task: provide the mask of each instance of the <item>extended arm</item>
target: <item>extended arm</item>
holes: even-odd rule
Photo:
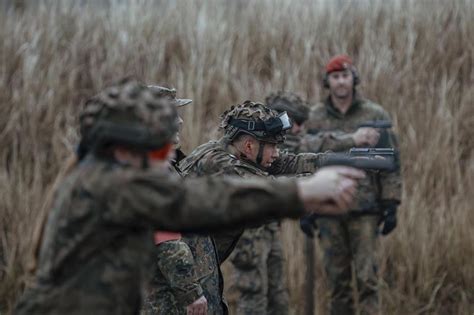
[[[132,174],[110,189],[106,203],[109,210],[104,215],[104,219],[125,224],[129,222],[145,226],[151,225],[158,229],[165,230],[198,231],[211,231],[223,230],[228,227],[243,226],[252,223],[256,224],[272,218],[295,217],[301,216],[304,211],[303,205],[298,195],[297,187],[294,180],[286,179],[275,181],[256,179],[248,179],[244,181],[238,178],[202,178],[182,180],[168,175],[161,175],[143,172],[138,174]]]
[[[270,174],[275,175],[291,175],[307,173],[312,173],[316,172],[319,167],[321,159],[323,158],[324,154],[306,153],[294,154],[290,153],[282,152],[277,160],[273,162],[271,167],[268,170]]]

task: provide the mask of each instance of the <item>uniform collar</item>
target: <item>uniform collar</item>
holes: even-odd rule
[[[360,106],[361,100],[355,92],[352,103],[348,110],[345,114],[341,113],[333,104],[330,96],[328,96],[325,102],[325,106],[328,113],[333,116],[339,119],[341,119],[357,111]]]

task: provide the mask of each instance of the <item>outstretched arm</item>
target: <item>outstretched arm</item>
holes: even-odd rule
[[[121,182],[117,182],[106,194],[106,202],[108,211],[104,214],[104,219],[113,221],[117,223],[147,226],[151,225],[158,229],[165,230],[198,231],[217,231],[230,227],[250,225],[250,223],[257,224],[271,218],[298,217],[304,213],[304,207],[299,197],[296,182],[290,179],[275,181],[259,179],[219,178],[206,177],[185,180],[165,174],[143,173],[121,176]]]

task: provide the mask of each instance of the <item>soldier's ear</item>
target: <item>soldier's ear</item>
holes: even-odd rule
[[[322,81],[322,84],[325,89],[329,89],[328,74],[326,74],[328,73],[324,74]]]
[[[244,153],[251,153],[253,150],[256,144],[256,143],[252,137],[246,137],[244,143],[244,148],[246,152]]]
[[[354,68],[352,69],[353,81],[354,87],[360,84],[360,79],[358,71]]]

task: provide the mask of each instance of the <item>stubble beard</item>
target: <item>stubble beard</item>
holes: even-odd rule
[[[341,86],[335,88],[332,93],[332,96],[337,99],[344,100],[348,99],[348,98],[352,97],[352,89],[351,87]]]

